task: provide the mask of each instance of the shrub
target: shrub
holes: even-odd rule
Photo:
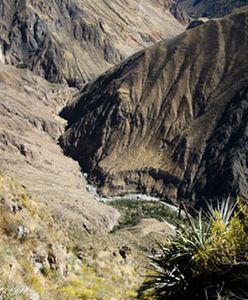
[[[177,234],[173,237],[169,246],[160,245],[161,253],[159,256],[151,258],[154,273],[147,278],[141,290],[141,298],[146,299],[174,299],[178,300],[185,299],[224,299],[229,296],[232,299],[245,299],[248,295],[247,281],[248,279],[248,209],[244,202],[237,198],[237,203],[234,204],[229,200],[214,207],[210,205],[204,219],[201,211],[196,220],[189,219],[189,224],[182,224],[178,225]]]
[[[8,236],[14,236],[16,233],[18,226],[22,225],[21,220],[19,217],[14,215],[7,211],[2,208],[0,208],[0,213],[1,217],[0,222],[0,227],[3,232]]]
[[[23,69],[27,69],[28,67],[29,66],[25,63],[22,62],[18,64],[17,63],[16,68]]]

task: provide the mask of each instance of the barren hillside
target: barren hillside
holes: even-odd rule
[[[171,201],[219,197],[239,193],[248,194],[247,172],[247,129],[248,47],[248,10],[244,9],[224,18],[209,23],[188,31],[172,40],[159,43],[133,56],[117,67],[111,70],[86,87],[73,103],[63,110],[62,115],[69,121],[69,127],[60,140],[65,153],[78,160],[83,168],[92,174],[92,178],[97,182],[103,193],[110,194],[139,191],[159,194]]]
[[[90,80],[133,53],[158,41],[173,37],[185,29],[175,18],[172,13],[183,23],[187,23],[187,19],[173,1],[162,2],[151,0],[119,0],[115,1],[105,0],[82,0],[51,1],[19,0],[0,0],[0,52],[6,62],[27,68],[53,82],[67,82],[73,86],[78,86]]]
[[[86,189],[86,183],[76,162],[64,156],[57,142],[57,138],[63,133],[65,124],[63,120],[57,116],[57,112],[74,94],[75,90],[62,85],[55,85],[51,84],[27,70],[18,70],[12,66],[0,65],[0,169],[23,184],[36,199],[46,205],[47,209],[55,218],[59,222],[63,222],[64,227],[75,226],[83,230],[94,231],[111,229],[115,224],[118,216],[117,212],[96,202]]]

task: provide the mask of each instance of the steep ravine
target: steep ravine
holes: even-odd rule
[[[80,231],[86,231],[91,233],[110,230],[116,223],[119,215],[117,211],[97,202],[86,189],[86,183],[77,162],[65,156],[57,142],[58,137],[64,132],[65,126],[64,120],[58,117],[57,113],[78,91],[65,85],[54,85],[26,70],[19,70],[11,66],[0,64],[0,171],[3,170],[5,174],[12,177],[28,189],[37,202],[41,202],[46,209],[48,214],[51,214],[58,223],[62,224],[65,229],[76,228]]]
[[[161,42],[144,51],[139,52],[121,64],[101,76],[95,81],[87,85],[72,103],[62,111],[61,115],[69,121],[66,133],[61,137],[60,141],[65,153],[78,161],[84,170],[88,172],[103,194],[114,195],[125,192],[132,193],[140,192],[159,195],[172,202],[182,200],[193,202],[204,198],[225,197],[230,194],[235,195],[239,193],[246,195],[248,191],[247,176],[247,118],[246,107],[247,103],[248,69],[248,11],[244,8],[222,19],[214,20],[191,30],[169,41]]]

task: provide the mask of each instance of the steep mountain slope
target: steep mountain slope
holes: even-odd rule
[[[51,84],[27,70],[19,70],[14,67],[0,64],[0,167],[9,175],[15,178],[28,189],[37,200],[47,205],[47,209],[55,218],[59,222],[63,222],[63,226],[79,227],[80,230],[97,231],[112,228],[115,224],[118,216],[117,212],[96,202],[86,190],[86,184],[77,163],[70,159],[65,157],[56,140],[64,131],[65,122],[57,116],[58,110],[71,98],[76,91],[65,86]]]
[[[200,16],[208,17],[212,17],[223,16],[228,13],[235,8],[237,8],[248,4],[248,0],[177,0],[177,3],[191,15],[197,17],[202,17]]]
[[[0,0],[0,7],[0,53],[0,57],[4,56],[4,60],[12,64],[28,68],[38,74],[53,82],[62,82],[67,81],[71,86],[79,85],[88,81],[135,52],[157,41],[175,36],[183,31],[183,27],[170,12],[173,0],[168,1],[163,5],[153,0],[119,0],[115,1],[105,0],[100,1],[96,0],[53,0],[38,1],[32,0]],[[175,10],[175,2],[173,4],[175,15],[186,23],[179,10]]]
[[[83,168],[92,174],[92,178],[97,182],[103,193],[114,194],[125,192],[145,191],[159,194],[173,201],[185,199],[221,197],[239,192],[244,195],[248,194],[247,170],[248,146],[247,132],[248,124],[248,9],[242,9],[227,17],[210,22],[188,31],[173,40],[162,42],[136,54],[117,67],[99,77],[95,82],[88,84],[74,102],[62,111],[62,116],[69,120],[67,132],[60,139],[65,153],[79,161]]]

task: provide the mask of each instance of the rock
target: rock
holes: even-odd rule
[[[31,263],[32,263],[35,268],[37,272],[42,272],[43,269],[47,269],[51,266],[50,265],[47,258],[48,258],[48,255],[46,250],[42,248],[37,248],[36,250],[31,252],[29,256],[29,259]]]
[[[201,25],[204,24],[204,21],[200,20],[194,20],[188,25],[187,30],[192,29]]]
[[[130,255],[132,251],[131,252],[131,248],[130,248],[126,245],[124,246],[123,246],[119,249],[119,253],[123,258],[124,259],[125,259]]]
[[[23,239],[27,238],[30,232],[29,229],[22,225],[19,225],[16,229],[16,235],[17,239],[23,240]]]
[[[57,245],[52,245],[50,249],[47,251],[48,250],[42,248],[38,248],[34,251],[30,253],[30,255],[29,259],[37,270],[38,271],[42,273],[47,272],[47,270],[52,270],[56,271],[62,276],[67,276],[67,266],[65,261],[66,255],[66,253]]]
[[[32,154],[27,148],[24,144],[20,144],[19,148],[22,155],[26,156],[24,157],[32,156]]]
[[[83,260],[85,257],[85,253],[82,251],[78,251],[77,253],[77,257],[81,260]]]
[[[12,210],[14,214],[16,214],[24,209],[23,208],[21,205],[17,204],[18,205],[12,205]]]
[[[7,193],[3,193],[3,195],[1,195],[0,202],[0,206],[4,208],[4,209],[13,213],[13,214],[17,214],[23,210],[23,206],[19,203],[18,204],[18,199],[17,199],[12,195]]]
[[[3,51],[3,48],[0,42],[0,65],[5,63],[5,59]]]

